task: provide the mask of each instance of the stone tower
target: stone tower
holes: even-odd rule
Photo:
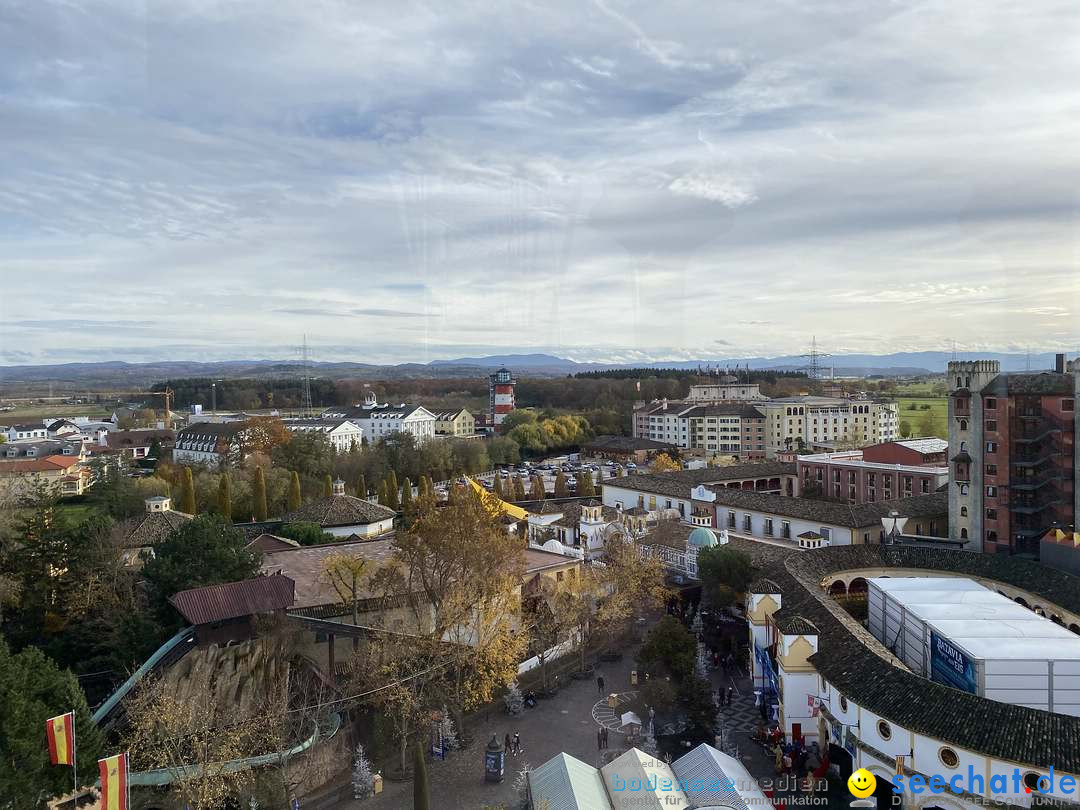
[[[967,541],[967,550],[983,550],[983,494],[984,451],[982,390],[1000,374],[1000,362],[982,360],[977,361],[953,361],[948,363],[947,380],[950,391],[948,407],[949,464],[950,469],[949,510],[949,535],[951,539]]]

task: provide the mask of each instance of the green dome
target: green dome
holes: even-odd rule
[[[715,533],[707,527],[699,526],[690,533],[687,540],[688,545],[695,546],[699,548],[710,548],[718,545],[718,541]]]

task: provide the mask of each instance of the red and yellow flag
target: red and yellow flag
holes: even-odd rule
[[[104,810],[127,810],[128,753],[124,753],[98,760],[102,790],[100,807]]]
[[[50,760],[53,765],[72,765],[74,756],[74,715],[72,711],[66,714],[50,718],[46,722],[46,730]]]

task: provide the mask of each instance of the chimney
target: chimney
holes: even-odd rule
[[[1063,353],[1057,353],[1055,357],[1055,373],[1064,374],[1066,369],[1065,362],[1066,355]]]

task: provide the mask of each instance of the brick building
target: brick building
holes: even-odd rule
[[[1078,463],[1075,441],[1077,418],[1075,405],[1080,379],[1080,360],[1066,366],[1064,354],[1059,354],[1053,371],[1002,374],[996,361],[949,362],[949,457],[953,475],[950,490],[950,537],[967,541],[984,552],[1040,556],[1040,539],[1054,526],[1075,526],[1079,499],[1075,485]]]
[[[934,493],[942,486],[948,483],[949,473],[947,458],[948,441],[935,438],[924,438],[881,443],[860,450],[797,456],[799,492],[808,497],[823,497],[855,504],[871,503]]]

